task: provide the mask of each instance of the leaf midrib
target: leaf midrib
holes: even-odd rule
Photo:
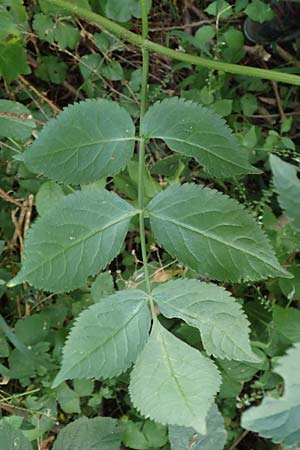
[[[214,152],[209,148],[193,142],[187,141],[183,139],[171,137],[163,136],[146,136],[147,139],[158,139],[178,142],[192,146],[196,147],[212,155],[217,158],[218,158],[222,161],[224,161],[228,164],[241,168],[245,170],[247,169],[247,163],[246,166],[245,166],[238,164],[234,161],[230,161],[221,155]],[[181,153],[184,153],[196,159],[202,164],[202,163],[199,159],[194,156],[196,155],[188,154],[187,152],[183,152],[180,150],[175,150]],[[207,165],[209,164],[204,164]]]
[[[192,417],[196,417],[195,416],[194,412],[188,402],[185,394],[178,380],[174,370],[170,359],[168,353],[163,337],[160,330],[160,325],[157,321],[156,325],[158,329],[158,333],[159,339],[161,343],[162,352],[165,357],[165,359],[167,363],[171,377],[174,381],[177,388],[186,405],[188,410],[189,410]]]
[[[169,222],[177,226],[193,232],[224,245],[232,248],[244,254],[247,254],[252,257],[260,261],[274,269],[279,270],[278,268],[258,255],[253,253],[246,249],[246,250],[225,241],[216,236],[212,236],[210,233],[206,233],[202,230],[193,226],[185,224],[174,219],[170,217],[157,214],[150,210],[149,211],[150,216],[156,217],[160,220]]]
[[[87,359],[94,353],[98,351],[100,347],[103,347],[111,340],[122,330],[136,317],[144,306],[146,306],[146,302],[142,300],[140,300],[140,304],[130,316],[128,316],[127,320],[120,325],[119,328],[116,328],[113,333],[108,336],[105,341],[100,344],[97,348],[93,349],[86,354],[78,361],[74,364],[66,371],[65,372],[66,374],[72,370],[83,361]],[[138,301],[137,304],[138,306]]]
[[[55,155],[62,152],[72,150],[76,150],[77,152],[81,149],[85,147],[89,147],[94,145],[105,144],[120,142],[135,141],[136,137],[134,135],[133,137],[123,138],[103,139],[92,142],[84,143],[83,144],[65,147],[61,147],[55,150],[51,150],[51,152],[45,153],[51,155],[49,156]],[[32,157],[36,160],[40,159],[44,160],[45,156],[45,154],[40,154],[37,156]],[[39,143],[37,139],[36,144],[37,146]],[[28,153],[28,154],[30,158],[30,149]]]
[[[62,250],[58,252],[50,258],[44,261],[43,263],[36,266],[30,272],[26,272],[25,276],[27,277],[29,276],[38,270],[46,263],[52,262],[54,259],[68,251],[75,246],[79,244],[97,234],[102,232],[111,227],[137,214],[139,210],[133,210],[115,220],[110,222],[101,228],[97,228],[97,229],[82,237],[72,242],[67,248],[63,248]]]

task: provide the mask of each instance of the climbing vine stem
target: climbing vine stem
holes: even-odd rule
[[[238,75],[256,77],[263,79],[271,80],[300,86],[300,76],[288,73],[273,70],[263,69],[235,64],[233,64],[193,55],[180,51],[175,50],[155,43],[137,34],[130,31],[116,23],[106,18],[87,9],[76,5],[68,0],[51,0],[51,3],[67,11],[78,15],[82,18],[99,26],[103,29],[112,34],[143,49],[160,54],[170,58],[206,68],[225,72]],[[147,30],[148,25],[144,25],[144,31]]]

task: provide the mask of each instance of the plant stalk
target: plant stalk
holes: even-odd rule
[[[149,55],[148,50],[142,48],[142,75],[141,92],[140,111],[139,134],[140,139],[139,146],[138,182],[138,204],[140,212],[139,215],[139,222],[140,232],[141,248],[144,274],[147,291],[150,295],[151,289],[148,267],[145,233],[144,202],[144,188],[143,181],[145,170],[145,159],[146,141],[141,131],[142,120],[145,114],[147,107],[147,94],[148,86],[149,64]],[[146,0],[140,0],[142,13],[142,38],[147,40],[148,32],[148,20]]]
[[[148,30],[148,21],[142,25],[144,31],[141,35],[131,32],[118,24],[108,19],[85,8],[80,7],[73,4],[68,0],[49,0],[52,4],[57,6],[70,12],[76,14],[82,18],[97,25],[116,36],[141,48],[146,50],[161,54],[170,58],[206,68],[243,76],[248,76],[300,86],[300,76],[283,72],[257,68],[249,66],[227,63],[193,55],[180,51],[174,50],[148,40],[145,34],[145,30]]]

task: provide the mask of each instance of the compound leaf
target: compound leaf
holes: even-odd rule
[[[258,280],[274,276],[291,277],[289,273],[281,267],[266,236],[255,221],[243,208],[239,203],[215,190],[200,187],[193,184],[171,186],[155,197],[147,207],[150,217],[151,225],[156,239],[170,254],[202,275],[216,279],[237,282],[241,280]]]
[[[131,289],[126,291],[121,291],[103,299],[98,303],[93,305],[79,315],[64,347],[62,367],[54,382],[55,387],[65,380],[79,378],[107,378],[116,376],[127,369],[137,357],[144,346],[149,334],[150,324],[150,315],[148,307],[146,294],[140,290]]]
[[[175,281],[170,281],[156,288],[152,293],[154,298],[157,303],[162,314],[169,318],[177,317],[182,319],[190,325],[199,329],[201,333],[203,344],[208,353],[222,359],[227,358],[242,361],[257,361],[257,357],[251,350],[249,339],[249,323],[240,306],[229,293],[224,288],[211,284],[204,283],[197,280],[177,280]]]
[[[146,417],[164,424],[177,425],[192,427],[198,432],[206,434],[206,416],[220,385],[220,377],[217,369],[213,363],[199,352],[174,336],[164,329],[157,320],[154,324],[150,338],[143,351],[139,356],[131,375],[131,380],[129,388],[131,398],[135,407]]]
[[[109,100],[94,99],[77,103],[68,107],[55,119],[50,120],[43,129],[38,138],[18,159],[22,159],[32,171],[43,174],[57,181],[67,183],[80,184],[89,183],[115,174],[125,167],[133,154],[135,129],[133,122],[126,110]]]
[[[53,446],[53,450],[99,450],[97,449],[106,450],[119,450],[121,442],[122,429],[118,425],[118,420],[107,417],[98,417],[91,419],[84,417],[74,421],[63,428],[60,432]]]
[[[83,285],[89,275],[94,275],[108,264],[119,252],[126,235],[131,217],[138,212],[114,193],[103,189],[99,190],[77,192],[67,196],[58,202],[55,208],[51,207],[49,211],[39,218],[26,235],[24,258],[22,268],[16,277],[7,284],[11,287],[26,281],[38,289],[43,289],[53,292],[66,292]]]
[[[297,175],[297,167],[282,160],[278,157],[274,155],[270,155],[270,163],[273,174],[273,180],[275,191],[278,195],[278,199],[280,206],[283,210],[288,218],[292,221],[292,224],[295,228],[300,229],[300,181]]]
[[[0,421],[0,437],[1,435],[0,444],[0,450],[14,450],[18,449],[23,450],[34,450],[30,443],[24,435],[21,430],[16,429],[5,420],[5,419]]]
[[[300,368],[300,343],[296,343],[294,347],[290,348],[287,354],[280,358],[275,371],[282,376],[285,382],[284,394],[281,398],[277,399],[269,397],[265,397],[261,405],[251,408],[242,415],[242,426],[246,429],[259,433],[262,437],[269,438],[275,443],[281,443],[286,446],[300,445],[300,380],[299,376]]]
[[[217,406],[213,404],[207,416],[207,434],[204,436],[199,435],[193,428],[188,428],[177,426],[169,426],[169,437],[171,448],[171,450],[185,450],[189,449],[198,450],[223,450],[227,437],[227,433],[224,426],[224,421],[222,416],[218,410]]]
[[[211,110],[193,102],[180,99],[175,97],[158,102],[149,109],[142,122],[142,133],[149,139],[153,138],[162,139],[168,146],[172,150],[194,158],[207,169],[210,174],[216,177],[226,177],[240,175],[250,173],[259,173],[261,172],[249,164],[247,152],[243,150],[223,119]]]

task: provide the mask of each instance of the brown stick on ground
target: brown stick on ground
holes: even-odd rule
[[[61,111],[51,100],[46,97],[40,92],[25,78],[21,75],[19,75],[19,79],[21,83],[25,85],[41,99],[41,100],[49,105],[55,114],[59,114]]]
[[[12,197],[2,189],[0,187],[0,197],[4,200],[11,203],[16,205],[17,206],[21,208],[22,207],[22,203],[21,203],[17,200]]]

